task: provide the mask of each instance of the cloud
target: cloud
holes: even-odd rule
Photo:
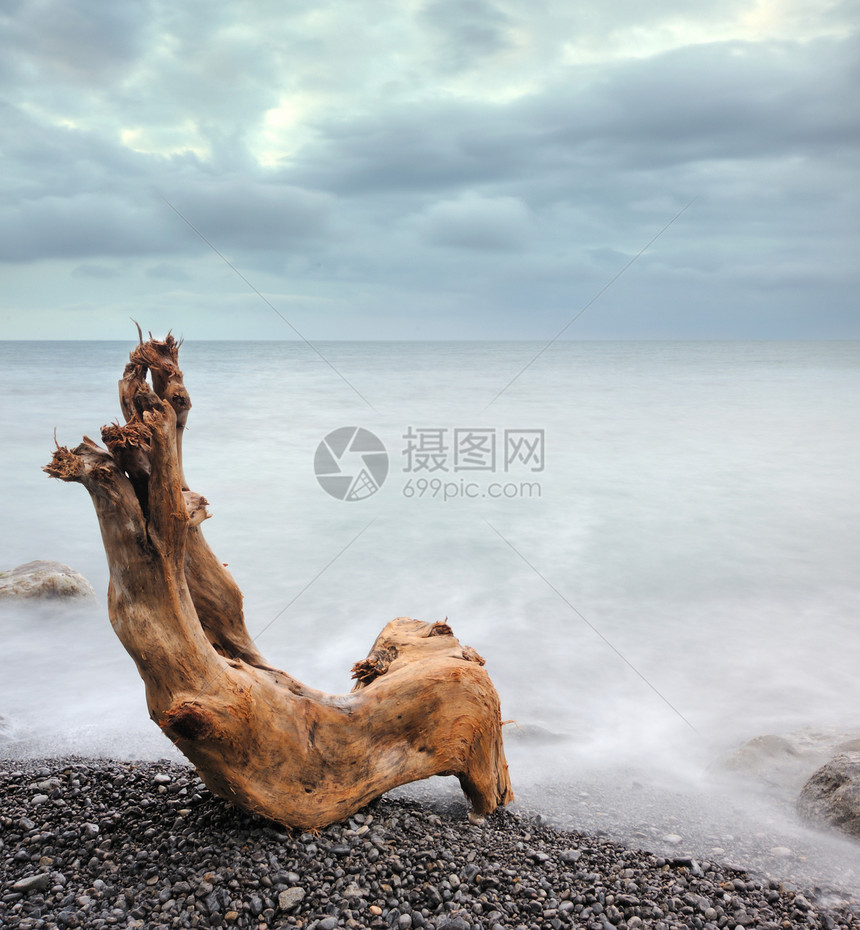
[[[138,256],[160,251],[163,245],[153,234],[153,216],[146,207],[132,204],[115,197],[92,194],[65,196],[53,195],[22,203],[16,207],[5,210],[0,217],[0,262],[29,262],[50,258],[93,258],[99,256]]]
[[[133,151],[97,132],[40,122],[37,118],[9,105],[0,109],[0,117],[5,117],[4,150],[5,207],[0,212],[0,262],[29,262],[55,258],[97,258],[104,255],[145,257],[178,251],[198,253],[208,248],[172,211],[162,198],[167,197],[196,227],[226,248],[281,250],[322,236],[329,223],[331,197],[323,192],[301,189],[257,172],[247,177],[213,174],[193,155],[162,156]]]
[[[7,62],[26,80],[26,74],[38,74],[42,83],[46,78],[83,85],[98,85],[105,81],[117,80],[146,49],[151,8],[149,0],[129,0],[120,4],[106,3],[101,0],[84,0],[71,4],[56,0],[42,0],[28,3],[18,0],[3,18],[7,38],[6,47]]]
[[[430,26],[436,38],[433,43],[434,59],[441,69],[456,72],[478,68],[483,64],[483,60],[509,50],[515,46],[511,19],[499,6],[484,0],[433,0],[422,8],[420,15],[422,21]]]
[[[71,273],[75,277],[91,278],[105,280],[122,276],[119,270],[108,266],[86,263],[76,266]]]
[[[222,246],[266,251],[290,248],[299,243],[323,236],[330,228],[331,197],[327,194],[278,183],[230,178],[206,184],[202,183],[168,189],[167,198],[203,235]]]
[[[444,201],[434,204],[424,213],[419,226],[422,237],[430,244],[444,247],[486,250],[509,250],[523,247],[530,234],[531,219],[528,209],[520,200],[512,197],[484,197],[471,192],[467,192],[457,199]]]
[[[860,141],[858,38],[852,5],[723,1],[703,7],[673,0],[644,5],[618,0],[598,6],[553,2],[529,6],[510,0],[374,0],[358,5],[260,0],[251,12],[230,5],[169,7],[142,0],[115,7],[91,0],[65,7],[54,0],[16,0],[6,7],[0,62],[6,101],[0,108],[0,271],[24,312],[88,301],[86,287],[99,277],[100,301],[136,290],[147,306],[219,307],[206,321],[230,329],[236,315],[211,297],[228,287],[247,294],[246,286],[164,200],[256,285],[310,309],[322,332],[409,332],[434,307],[458,335],[494,330],[518,335],[532,323],[552,325],[591,297],[696,195],[696,203],[647,250],[611,292],[614,310],[600,310],[618,331],[644,332],[650,314],[625,291],[664,306],[688,294],[705,315],[703,289],[741,303],[752,293],[769,327],[780,315],[763,309],[768,291],[790,319],[843,331],[856,270],[857,152]],[[588,314],[576,332],[598,325]]]
[[[298,152],[284,171],[284,180],[346,196],[422,195],[435,200],[445,192],[457,197],[464,189],[521,197],[532,206],[583,198],[606,203],[607,189],[633,179],[641,184],[646,172],[668,172],[648,178],[650,187],[663,181],[676,189],[685,172],[714,169],[716,182],[721,166],[749,162],[754,172],[765,158],[837,158],[860,142],[860,112],[846,113],[842,102],[860,94],[856,69],[857,39],[824,39],[807,43],[721,43],[674,51],[653,59],[619,62],[601,68],[571,67],[539,92],[504,104],[482,105],[455,97],[417,107],[397,101],[379,105],[373,113],[315,123],[314,139]]]
[[[148,278],[176,282],[185,282],[191,280],[191,275],[180,267],[173,264],[162,262],[157,265],[146,268],[144,273]]]
[[[626,62],[604,69],[599,79],[577,92],[558,87],[547,93],[537,108],[533,118],[543,122],[552,117],[560,119],[553,143],[590,154],[595,160],[609,158],[616,164],[645,167],[723,159],[754,159],[823,150],[846,143],[856,144],[860,135],[860,117],[835,102],[841,95],[858,93],[858,74],[854,66],[859,44],[853,40],[823,39],[807,43],[717,43],[672,51],[649,61]]]

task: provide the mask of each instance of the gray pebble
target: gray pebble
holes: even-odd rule
[[[559,930],[570,927],[684,930],[706,926],[860,928],[860,913],[849,896],[827,908],[816,890],[791,890],[721,864],[682,856],[663,858],[612,843],[606,836],[556,832],[534,817],[502,811],[488,817],[483,830],[467,826],[464,807],[443,812],[437,805],[382,798],[343,824],[299,835],[267,823],[213,798],[188,767],[163,761],[156,764],[74,760],[25,765],[19,770],[0,772],[0,832],[0,925],[29,930],[74,928],[156,930],[214,927],[257,930],[262,926],[411,930],[493,930]],[[53,801],[32,814],[32,791],[54,778]]]
[[[288,912],[294,909],[301,903],[305,896],[305,892],[303,888],[299,887],[292,887],[281,892],[278,896],[278,905],[281,910]]]
[[[43,891],[52,885],[51,875],[48,873],[40,873],[38,874],[29,876],[20,879],[12,885],[12,890],[16,892],[22,892],[26,894],[36,891]]]

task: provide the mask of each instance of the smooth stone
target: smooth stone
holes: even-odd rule
[[[775,846],[770,849],[770,853],[774,856],[780,858],[786,858],[792,856],[792,851],[790,848],[783,846]]]
[[[96,599],[95,590],[86,578],[63,563],[49,561],[37,560],[16,567],[8,571],[0,572],[0,597],[35,599],[60,598],[87,598]]]

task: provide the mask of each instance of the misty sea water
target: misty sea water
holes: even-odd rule
[[[521,798],[547,800],[546,785],[560,786],[567,814],[576,814],[582,784],[630,777],[693,785],[716,756],[756,735],[813,728],[860,729],[860,678],[857,674],[860,542],[860,342],[557,342],[490,403],[542,348],[540,343],[319,343],[328,365],[302,342],[188,342],[179,357],[193,404],[184,446],[187,481],[211,502],[206,537],[244,590],[247,624],[267,659],[309,684],[335,693],[350,690],[349,671],[388,620],[401,615],[449,621],[456,635],[483,655],[501,698],[512,779]],[[133,342],[0,342],[2,535],[0,569],[41,558],[65,562],[91,579],[100,602],[87,610],[34,610],[4,603],[0,612],[6,664],[0,683],[0,712],[15,738],[45,749],[157,758],[172,750],[146,715],[142,682],[110,628],[105,606],[107,571],[94,511],[85,490],[48,479],[40,470],[50,457],[54,436],[70,447],[120,415],[116,387]],[[341,501],[324,492],[313,471],[316,451],[324,436],[343,426],[363,427],[378,436],[389,454],[389,472],[379,491],[361,500]],[[541,436],[540,457],[508,456],[512,440]]]

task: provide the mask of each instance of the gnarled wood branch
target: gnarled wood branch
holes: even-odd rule
[[[246,631],[240,589],[207,544],[200,525],[207,517],[205,498],[187,488],[182,467],[182,436],[191,404],[178,363],[179,344],[170,334],[161,342],[149,336],[134,349],[119,385],[124,422],[102,428],[103,449],[87,437],[74,449],[58,447],[45,471],[54,477],[83,484],[94,502],[110,570],[108,601],[111,624],[144,679],[149,715],[195,766],[210,790],[249,810],[291,826],[314,829],[340,820],[397,785],[440,774],[457,776],[477,818],[514,799],[504,754],[498,696],[475,650],[461,646],[446,623],[426,623],[402,617],[387,624],[367,657],[354,666],[352,693],[336,697],[310,688],[268,664]]]

